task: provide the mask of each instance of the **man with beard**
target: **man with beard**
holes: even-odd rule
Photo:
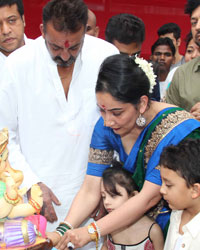
[[[166,101],[181,107],[189,111],[194,115],[196,119],[200,120],[200,57],[197,57],[189,62],[180,66],[176,71],[172,80],[172,82],[167,92],[166,97]],[[185,9],[185,13],[190,15],[191,25],[191,31],[195,42],[200,48],[200,0],[188,0]]]
[[[8,127],[10,136],[9,145],[9,159],[13,168],[22,170],[24,174],[24,185],[28,187],[35,183],[39,183],[43,193],[44,205],[41,210],[49,222],[47,230],[53,230],[57,225],[52,222],[63,220],[70,205],[84,178],[87,164],[90,140],[94,125],[99,116],[95,96],[95,86],[100,65],[107,56],[118,53],[117,49],[112,45],[100,39],[85,34],[88,15],[88,8],[82,0],[52,0],[46,4],[43,10],[43,22],[40,27],[42,35],[28,46],[24,46],[10,55],[5,64],[5,72],[0,81],[0,128]]]
[[[175,59],[175,47],[171,39],[167,37],[163,38],[160,38],[152,45],[151,50],[151,56],[150,58],[153,63],[157,65],[154,67],[156,75],[157,75],[157,79],[159,82],[160,91],[160,95],[161,99],[164,97],[166,89],[168,85],[171,81],[172,76],[168,77],[169,71],[170,73],[170,68],[173,63]]]
[[[0,34],[0,70],[3,67],[5,60],[9,54],[10,54],[17,49],[21,47],[26,43],[29,43],[31,39],[27,39],[24,33],[25,22],[24,15],[24,11],[23,2],[20,0],[0,0],[0,27],[1,25]]]

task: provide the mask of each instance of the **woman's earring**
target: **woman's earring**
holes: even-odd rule
[[[146,120],[144,116],[143,117],[141,113],[138,118],[137,117],[136,122],[137,126],[142,127],[144,127],[146,124]]]

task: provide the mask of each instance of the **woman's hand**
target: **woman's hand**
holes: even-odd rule
[[[87,227],[82,227],[80,228],[75,229],[71,230],[68,230],[60,240],[58,244],[55,247],[59,250],[68,250],[67,244],[70,242],[74,245],[75,249],[78,248],[82,247],[87,244],[87,243],[91,241],[91,239],[87,229]]]

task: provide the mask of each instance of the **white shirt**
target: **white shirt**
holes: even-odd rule
[[[200,247],[200,211],[194,218],[185,225],[184,225],[182,229],[184,233],[182,236],[182,240],[180,248],[180,250],[198,250]],[[177,240],[179,236],[179,228],[181,220],[182,212],[184,211],[180,210],[176,210],[178,211],[172,211],[170,219],[170,225],[168,231],[167,237],[165,243],[164,250],[174,250],[176,245]]]
[[[1,70],[3,66],[7,57],[8,56],[5,56],[1,51],[0,53],[0,68]],[[32,40],[33,39],[28,39],[25,34],[24,37],[25,44],[29,44]]]
[[[85,175],[88,157],[90,140],[93,128],[99,116],[96,103],[95,92],[95,87],[99,68],[102,62],[107,56],[118,53],[118,50],[112,45],[100,39],[86,35],[85,38],[83,48],[76,61],[70,86],[67,101],[66,99],[63,87],[57,71],[57,65],[51,58],[45,44],[44,39],[40,37],[28,45],[21,48],[10,55],[5,64],[5,72],[0,82],[0,128],[8,127],[10,136],[9,149],[9,160],[13,168],[22,170],[25,176],[23,184],[28,187],[40,181],[44,183],[51,188],[62,204],[61,206],[56,206],[56,212],[58,216],[58,221],[63,221],[74,197],[81,185]],[[47,230],[54,230],[58,223],[57,223]],[[16,142],[19,137],[19,143]]]
[[[169,72],[166,79],[164,80],[166,81],[161,81],[159,82],[160,92],[160,98],[163,99],[166,94],[166,91],[169,86],[171,83],[173,76],[175,72],[178,67],[176,67],[171,70]]]

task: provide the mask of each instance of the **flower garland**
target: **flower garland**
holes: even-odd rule
[[[156,75],[155,75],[153,70],[152,63],[148,63],[145,59],[141,58],[140,58],[136,56],[135,59],[135,61],[144,72],[148,78],[150,83],[150,87],[149,92],[152,93],[153,91],[153,89],[156,84]]]

